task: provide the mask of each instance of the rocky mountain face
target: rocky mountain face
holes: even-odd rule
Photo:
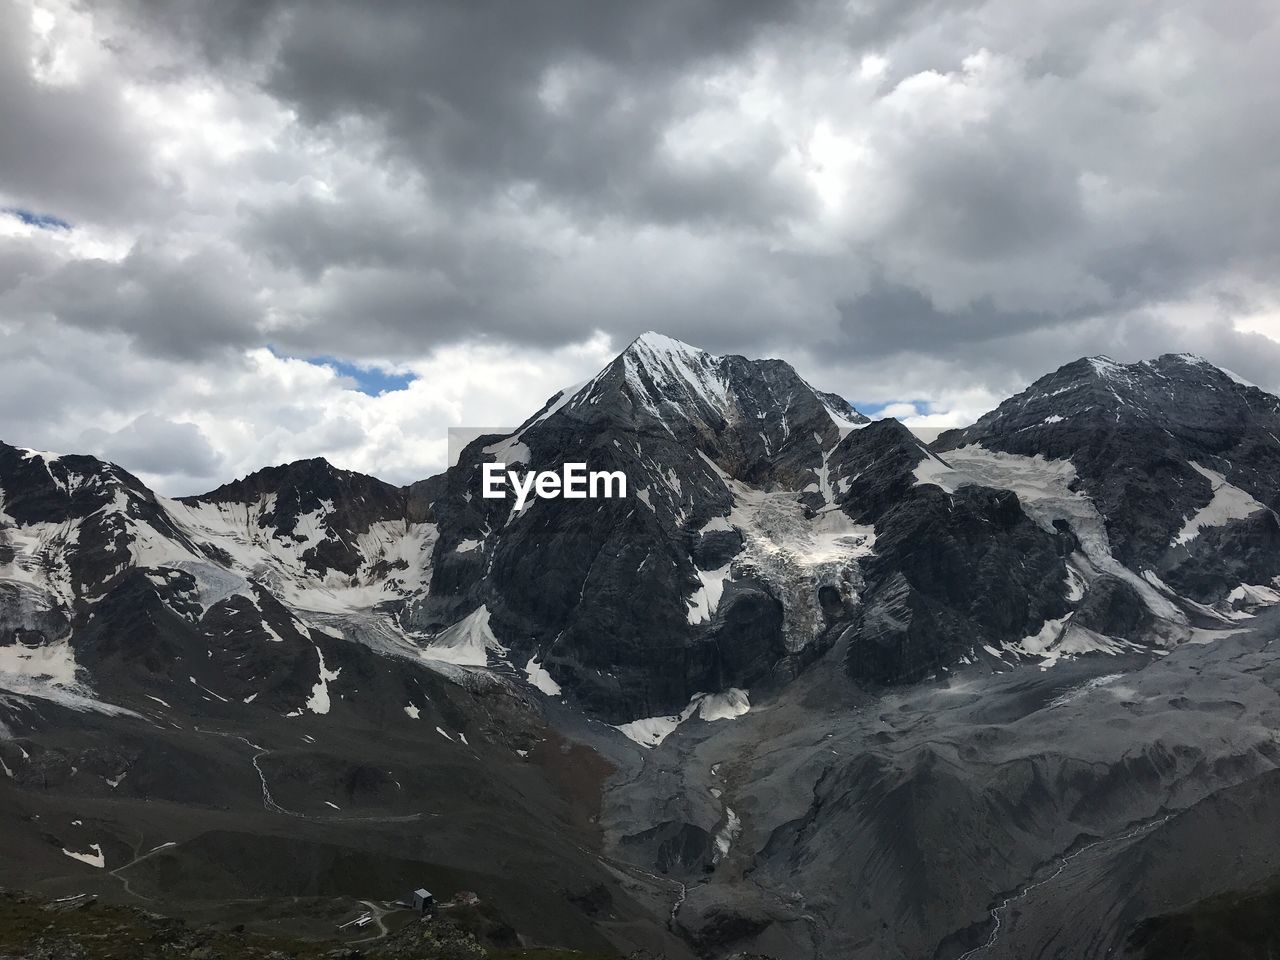
[[[819,487],[826,454],[867,420],[838,398],[815,391],[782,362],[715,356],[650,333],[640,338],[590,382],[560,394],[510,436],[479,439],[467,449],[430,507],[439,527],[429,594],[411,607],[406,620],[416,629],[440,628],[477,603],[486,607],[491,628],[522,664],[535,657],[576,701],[616,722],[678,711],[696,694],[759,684],[790,651],[813,640],[814,624],[788,634],[782,587],[757,566],[733,560],[749,550],[747,539],[761,536],[753,513],[736,526],[730,520],[745,498],[777,495],[792,536],[806,535],[805,508],[795,494]],[[583,462],[592,470],[621,471],[628,478],[628,497],[588,501],[536,500],[517,513],[513,501],[480,499],[482,463],[495,460],[527,470],[556,470],[565,462]]]
[[[603,902],[636,943],[662,948],[669,935],[589,851],[591,818],[608,762],[560,738],[542,716],[535,689],[506,675],[422,657],[426,639],[405,635],[394,614],[404,598],[425,588],[435,527],[410,518],[409,492],[314,461],[261,471],[204,497],[173,501],[155,495],[122,469],[87,457],[46,455],[0,444],[0,844],[0,887],[37,887],[58,897],[84,892],[189,916],[209,909],[265,934],[299,929],[327,937],[370,897],[389,905],[424,884],[446,895],[483,889],[509,929],[587,951],[614,944],[575,902]],[[249,917],[234,904],[266,905],[266,914]],[[348,941],[368,932],[348,926]]]
[[[896,421],[873,425],[845,402],[808,386],[786,363],[715,356],[658,335],[646,334],[588,383],[560,394],[510,436],[483,438],[469,447],[430,505],[439,528],[429,594],[409,607],[407,622],[420,631],[440,629],[480,603],[493,631],[521,662],[535,659],[574,700],[613,722],[678,713],[696,694],[781,683],[847,631],[859,638],[848,662],[854,676],[880,684],[920,679],[959,659],[1019,640],[1067,610],[1068,579],[1062,533],[1042,530],[1024,516],[1016,497],[995,491],[948,497],[918,483],[914,468],[932,455]],[[582,504],[540,500],[516,514],[510,501],[478,500],[482,464],[492,460],[543,470],[571,460],[628,475],[632,497]],[[919,551],[922,535],[945,530],[946,550]]]
[[[1008,489],[974,483],[952,493],[920,479],[943,464],[898,422],[886,419],[846,439],[834,452],[831,466],[837,506],[858,521],[875,528],[875,552],[863,565],[867,588],[859,596],[843,638],[849,643],[845,665],[852,678],[885,685],[918,680],[963,661],[987,657],[1037,631],[1040,625],[1069,611],[1069,580],[1066,560],[1072,549],[1070,537],[1057,529],[1044,529],[1026,514],[1017,495]]]
[[[0,614],[0,666],[21,689],[36,690],[67,704],[94,702],[99,696],[122,708],[164,701],[198,713],[249,710],[326,712],[338,697],[338,678],[369,693],[385,685],[395,701],[411,702],[422,682],[333,630],[299,615],[299,600],[333,596],[329,589],[368,593],[419,575],[402,553],[407,541],[403,490],[314,461],[265,470],[202,497],[178,502],[158,497],[121,468],[82,456],[58,457],[0,445],[0,549],[4,560]],[[367,697],[361,709],[388,713]]]
[[[1276,511],[1280,495],[1280,400],[1196,356],[1169,355],[1124,366],[1104,357],[1084,358],[1049,374],[966,429],[942,434],[935,446],[939,453],[975,445],[993,451],[1072,462],[1081,489],[1097,504],[1115,559],[1136,570],[1151,570],[1178,592],[1205,604],[1223,599],[1241,583],[1267,583],[1280,572]]]
[[[296,635],[313,653],[328,641],[310,639],[316,624],[365,646],[465,671],[492,668],[539,678],[589,713],[615,723],[678,714],[699,695],[778,687],[840,639],[851,678],[873,684],[913,682],[959,665],[1178,641],[1269,597],[1279,571],[1280,400],[1198,359],[1176,355],[1125,367],[1100,357],[1078,361],[1043,378],[966,430],[948,432],[929,449],[896,421],[870,422],[839,397],[814,389],[782,361],[718,357],[658,334],[645,334],[588,382],[561,392],[510,435],[479,438],[444,475],[402,489],[313,460],[267,468],[202,496],[173,501],[157,497],[122,469],[89,458],[0,449],[6,526],[0,546],[21,576],[6,577],[6,636],[84,639],[115,629],[102,596],[139,590],[176,620],[161,643],[133,632],[150,661],[171,662],[176,635],[238,606],[241,629],[266,637]],[[626,475],[626,496],[586,500],[482,497],[485,464],[521,471],[557,470],[568,461]],[[76,623],[98,604],[94,632]]]
[[[238,513],[243,508],[246,536],[306,543],[299,556],[305,571],[322,576],[332,573],[375,578],[409,566],[405,558],[369,558],[359,540],[377,526],[406,521],[407,491],[367,476],[335,468],[322,459],[312,459],[264,469],[245,478],[228,483],[203,496],[184,498],[179,502],[197,513],[219,512],[230,522],[239,521]]]
[[[526,847],[530,876],[505,887],[506,868],[466,877],[529,905],[519,923],[558,943],[716,953],[724,945],[816,957],[813,923],[861,930],[887,910],[915,931],[895,943],[906,954],[973,941],[986,908],[957,886],[966,868],[991,892],[1009,889],[1073,841],[1059,821],[1108,837],[1176,796],[1194,802],[1280,762],[1253,727],[1207,748],[1193,714],[1248,717],[1261,731],[1273,707],[1232,699],[1264,654],[1248,649],[1204,701],[1180,678],[1147,685],[1178,690],[1175,720],[1124,699],[1096,709],[1111,730],[1140,729],[1147,740],[1139,771],[1121,741],[1065,751],[1064,705],[1121,688],[1107,664],[1133,669],[1253,628],[1280,599],[1280,400],[1199,359],[1176,355],[1127,366],[1097,357],[1065,365],[968,427],[926,446],[896,420],[870,421],[838,396],[815,389],[784,362],[714,355],[658,334],[644,334],[588,382],[559,392],[511,434],[477,438],[446,473],[400,488],[314,460],[266,468],[202,496],[167,500],[116,465],[0,445],[0,785],[0,834],[21,839],[50,877],[69,860],[138,870],[157,891],[177,851],[146,852],[131,837],[141,830],[220,870],[217,890],[182,889],[187,901],[255,896],[235,866],[260,830],[288,823],[281,856],[300,856],[333,893],[352,864],[375,886],[378,859],[394,859],[396,884],[423,869],[450,885],[476,858],[453,824],[470,823],[495,864]],[[485,467],[556,472],[569,461],[626,476],[626,495],[591,499],[483,497]],[[839,883],[843,863],[865,884],[895,883],[848,905],[816,901],[808,913],[781,892]],[[51,782],[70,823],[92,806],[93,834],[46,826],[41,848],[30,828]],[[918,846],[962,812],[968,825],[952,871]],[[153,800],[200,808],[199,830],[176,830]],[[1012,724],[1036,731],[1036,754],[1020,755]],[[427,832],[410,853],[399,849],[407,822]],[[981,860],[991,843],[1018,850],[997,866]],[[834,936],[831,956],[856,955],[859,939]],[[892,809],[912,825],[906,839],[877,812]],[[614,769],[627,790],[599,791]],[[137,802],[121,820],[109,813],[120,800]],[[1000,822],[1012,804],[1026,822]],[[978,683],[990,699],[959,695]]]

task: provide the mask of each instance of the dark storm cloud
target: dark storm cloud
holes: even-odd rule
[[[50,212],[74,224],[61,253],[49,238],[0,237],[0,319],[127,336],[139,356],[198,363],[266,344],[289,356],[404,363],[451,344],[514,345],[534,358],[603,330],[617,345],[652,327],[717,351],[821,358],[837,391],[886,362],[904,371],[897,396],[922,397],[943,380],[1001,392],[1079,354],[1108,352],[1126,360],[1176,349],[1202,352],[1253,379],[1276,357],[1272,341],[1236,331],[1234,317],[1272,311],[1280,301],[1280,183],[1272,170],[1280,142],[1280,11],[1262,0],[1215,8],[1188,0],[1146,5],[969,0],[555,2],[266,0],[117,0],[83,5],[97,32],[78,82],[37,78],[46,51],[11,6],[0,18],[0,205]],[[86,253],[82,237],[119,229],[127,256]]]
[[[329,269],[377,267],[401,269],[419,265],[434,259],[431,246],[440,246],[423,225],[393,211],[372,209],[366,202],[335,203],[304,196],[260,206],[247,206],[242,209],[242,237],[251,248],[261,252],[282,268],[298,270],[308,281],[319,280]],[[435,251],[434,255],[447,254],[448,249]]]
[[[671,0],[645,4],[566,0],[550,4],[468,0],[358,4],[325,1],[300,5],[284,2],[236,5],[224,12],[217,4],[128,4],[139,30],[163,30],[198,47],[215,65],[234,70],[247,59],[254,62],[266,89],[299,111],[305,122],[324,127],[354,116],[375,124],[388,152],[412,161],[433,184],[459,202],[474,202],[520,182],[592,216],[766,223],[802,207],[805,200],[769,178],[780,145],[763,141],[739,156],[714,158],[707,170],[669,164],[660,149],[668,124],[705,95],[693,74],[704,65],[728,62],[768,31],[784,29],[798,14],[799,3],[764,0]]]
[[[245,288],[244,275],[211,251],[179,257],[138,245],[120,262],[97,259],[75,259],[18,281],[0,301],[7,315],[14,318],[52,317],[71,327],[97,332],[117,331],[128,335],[142,352],[165,357],[196,358],[224,348],[257,344],[260,312]],[[3,252],[0,247],[0,278],[5,274]]]
[[[1016,330],[1029,331],[1067,319],[1057,315],[1027,311],[1008,312],[998,309],[987,299],[953,311],[939,310],[927,296],[912,288],[876,280],[868,291],[854,299],[837,303],[841,329],[849,343],[857,344],[860,351],[873,354],[890,353],[907,346],[929,342],[935,349],[945,344],[953,347],[956,343],[981,343]]]
[[[912,139],[894,155],[895,169],[910,189],[886,233],[898,243],[917,245],[939,256],[974,261],[1008,260],[1032,248],[1043,248],[1086,226],[1075,172],[1056,155],[1051,143],[1027,143],[1008,131],[965,127],[948,136],[931,135],[927,140]]]

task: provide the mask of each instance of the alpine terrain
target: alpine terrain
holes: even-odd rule
[[[442,923],[464,924],[478,952],[550,946],[602,957],[955,958],[1273,956],[1280,946],[1273,914],[1280,882],[1280,492],[1280,399],[1197,357],[1169,355],[1131,365],[1087,357],[1048,374],[971,425],[926,444],[895,419],[873,421],[780,361],[721,356],[649,332],[586,382],[556,394],[512,433],[477,438],[447,472],[401,488],[312,459],[264,469],[198,497],[166,499],[116,464],[0,445],[0,883],[64,905],[96,899],[230,932],[344,942],[375,957],[412,927],[412,890],[431,890]],[[484,465],[551,472],[570,462],[626,475],[626,496],[587,499],[482,497]]]

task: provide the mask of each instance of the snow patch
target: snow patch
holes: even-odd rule
[[[701,585],[688,601],[687,619],[691,625],[709,621],[716,610],[727,582],[732,579],[730,571],[731,563],[727,563],[721,568],[709,571],[696,570]]]
[[[683,718],[680,714],[639,719],[614,727],[638,745],[651,749],[660,745],[678,726]]]
[[[531,460],[531,452],[528,446],[520,440],[520,434],[513,434],[504,439],[484,447],[482,452],[492,456],[494,461],[510,465],[518,463],[528,465]]]
[[[1027,656],[1044,658],[1046,667],[1057,663],[1063,651],[1055,649],[1055,645],[1063,634],[1064,628],[1070,618],[1069,614],[1064,618],[1046,620],[1039,631],[1013,644],[1009,644],[1008,649]]]
[[[69,857],[96,868],[101,869],[105,868],[105,858],[100,845],[96,844],[91,844],[89,848],[93,853],[86,853],[78,852],[62,848],[62,852]]]
[[[1106,687],[1123,677],[1123,674],[1116,673],[1094,678],[1087,681],[1057,697],[1047,705],[1051,709],[1065,706],[1088,694],[1090,691]]]
[[[727,856],[733,843],[737,838],[741,830],[741,820],[732,809],[725,806],[725,822],[714,838],[715,852],[713,856],[713,863],[719,863]]]
[[[700,702],[698,712],[701,719],[710,722],[736,718],[750,711],[750,702],[748,692],[738,688],[730,688],[722,693],[706,695]]]
[[[490,629],[490,613],[485,605],[481,605],[467,617],[438,634],[429,644],[418,651],[421,659],[438,661],[464,666],[484,667],[488,665],[490,653],[499,658],[506,657],[506,652]]]
[[[1248,493],[1232,485],[1219,473],[1191,461],[1191,466],[1212,484],[1212,499],[1207,505],[1199,509],[1185,524],[1170,545],[1184,545],[1198,536],[1203,529],[1220,526],[1237,519],[1242,519],[1267,508]]]
[[[954,485],[956,478],[955,470],[947,463],[935,456],[931,455],[918,463],[913,472],[916,485],[927,484],[933,484],[941,487],[948,492],[954,492]]]
[[[750,705],[747,691],[736,688],[731,688],[719,694],[696,693],[680,714],[639,719],[613,727],[639,745],[648,749],[656,748],[683,723],[696,715],[709,722],[735,718],[749,712]]]
[[[875,528],[854,523],[839,507],[827,506],[810,519],[793,491],[764,492],[730,479],[726,483],[734,495],[734,508],[726,522],[743,534],[743,550],[732,560],[736,576],[757,575],[777,588],[784,612],[784,635],[789,652],[800,650],[816,638],[825,625],[817,595],[822,586],[832,586],[850,601],[863,584],[858,562],[874,554]]]
[[[554,680],[550,674],[539,662],[538,658],[535,656],[530,658],[524,669],[526,677],[531,684],[545,694],[554,697],[560,696],[562,691],[560,685]]]
[[[1218,369],[1234,382],[1240,385],[1257,389],[1261,389],[1256,384],[1240,376],[1234,372],[1224,367],[1218,367]]]
[[[78,668],[69,640],[62,640],[50,644],[35,646],[27,646],[20,642],[0,646],[0,687],[7,687],[6,680],[12,678],[40,681],[52,685],[75,686]]]
[[[728,532],[734,529],[726,516],[715,516],[703,526],[699,532],[701,534],[706,534],[712,532]]]
[[[1273,585],[1255,585],[1241,584],[1232,590],[1225,599],[1226,604],[1233,608],[1267,606],[1280,604],[1280,591]]]
[[[313,686],[311,695],[306,703],[306,707],[314,713],[322,715],[329,713],[331,704],[328,686],[329,682],[338,679],[341,672],[341,668],[331,671],[327,670],[324,655],[317,645],[315,648],[319,662],[319,673],[317,683]]]
[[[1110,378],[1118,376],[1123,376],[1125,372],[1124,366],[1118,363],[1111,358],[1104,355],[1088,358],[1088,361],[1098,375],[1105,378]]]

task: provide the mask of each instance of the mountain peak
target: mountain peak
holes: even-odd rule
[[[1153,366],[1177,364],[1196,368],[1207,369],[1226,376],[1240,386],[1258,389],[1257,385],[1235,373],[1231,370],[1213,362],[1200,355],[1189,353],[1164,354],[1155,360],[1145,362]]]
[[[632,396],[654,416],[664,420],[673,414],[672,405],[700,411],[710,423],[730,416],[730,409],[761,387],[770,397],[783,396],[797,388],[813,396],[825,410],[842,434],[867,423],[868,419],[837,394],[819,391],[800,377],[789,364],[781,360],[748,360],[736,355],[718,356],[663,334],[649,331],[636,338],[618,358],[625,382]],[[755,417],[760,408],[752,401],[747,401]]]
[[[687,376],[691,371],[708,370],[718,365],[724,358],[713,355],[702,349],[657,332],[650,331],[637,336],[618,357],[628,369],[643,368],[649,370]],[[702,375],[695,373],[695,379],[702,379]]]
[[[707,355],[706,351],[664,334],[654,331],[646,331],[635,338],[622,353],[626,354],[634,352],[642,353],[687,354]]]
[[[1233,372],[1214,363],[1201,355],[1188,352],[1176,353],[1166,353],[1154,358],[1127,364],[1121,363],[1106,355],[1090,356],[1066,365],[1059,370],[1081,369],[1101,379],[1129,381],[1145,379],[1154,373],[1159,374],[1186,369],[1201,374],[1222,375],[1242,386],[1252,387],[1256,386]],[[1046,379],[1052,378],[1056,374],[1050,374]]]
[[[690,407],[717,419],[723,417],[730,404],[730,386],[722,358],[667,336],[654,332],[647,332],[634,340],[619,357],[625,382],[633,398],[653,416],[663,419]]]
[[[321,496],[332,497],[339,491],[355,487],[380,490],[390,497],[397,488],[374,477],[336,467],[324,457],[313,457],[262,468],[202,495],[178,498],[184,502],[215,501],[253,502],[265,494],[281,494],[291,490],[306,500]]]
[[[946,434],[940,439],[938,449],[950,449],[966,443],[1001,444],[1008,452],[1041,452],[1052,458],[1067,455],[1079,445],[1074,439],[1079,431],[1103,426],[1110,431],[1123,424],[1172,436],[1184,430],[1222,429],[1225,423],[1243,424],[1255,415],[1258,395],[1266,395],[1252,383],[1198,355],[1189,353],[1169,353],[1125,365],[1105,355],[1085,357],[1067,364],[1041,378],[982,417],[973,426]],[[1280,409],[1280,403],[1273,402],[1272,409]]]
[[[1112,377],[1123,373],[1126,366],[1106,355],[1096,355],[1084,358],[1084,362],[1088,364],[1092,371],[1099,376],[1106,378]]]

